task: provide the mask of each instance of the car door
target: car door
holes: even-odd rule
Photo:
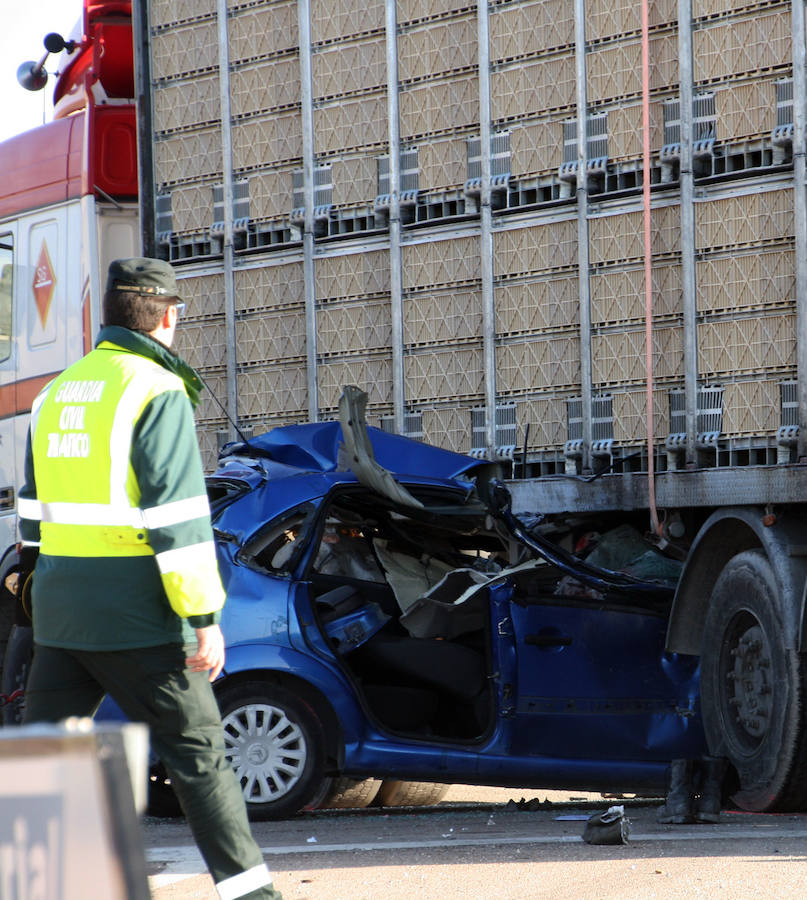
[[[517,755],[541,755],[564,758],[661,760],[687,756],[701,751],[703,740],[698,711],[698,675],[697,658],[664,653],[666,617],[652,610],[607,600],[548,596],[529,600],[515,596],[510,600],[508,620],[499,623],[500,640],[511,641],[515,656],[515,685],[511,686],[513,711],[512,752]]]

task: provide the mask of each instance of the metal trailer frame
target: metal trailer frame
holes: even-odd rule
[[[298,1],[303,139],[303,189],[305,204],[302,245],[237,259],[233,255],[232,216],[232,118],[229,106],[228,11],[225,0],[217,0],[216,17],[219,39],[219,71],[223,126],[220,130],[224,165],[224,233],[222,260],[189,263],[181,274],[225,273],[227,410],[230,420],[238,419],[233,271],[302,259],[305,285],[306,361],[309,421],[318,421],[318,349],[314,260],[352,250],[382,249],[389,254],[391,279],[392,355],[392,404],[395,431],[401,432],[408,407],[404,371],[401,254],[405,245],[452,233],[478,240],[481,271],[485,438],[488,458],[496,457],[497,348],[493,235],[525,221],[536,222],[559,214],[554,210],[509,214],[506,221],[491,215],[489,3],[477,1],[477,24],[481,165],[478,212],[462,221],[430,226],[428,233],[402,231],[400,200],[400,155],[397,3],[384,0],[390,190],[388,227],[382,232],[326,244],[316,243],[314,221],[315,138],[313,117],[311,19],[310,0]],[[805,194],[805,117],[807,109],[805,54],[805,21],[803,0],[792,0],[793,66],[793,183],[797,303],[798,442],[796,463],[699,468],[697,447],[698,327],[694,211],[696,202],[692,153],[693,123],[692,0],[678,0],[681,127],[680,184],[678,191],[655,192],[653,207],[680,200],[682,297],[686,415],[685,467],[656,474],[655,481],[659,507],[714,506],[743,500],[754,504],[793,503],[806,494],[807,471],[801,467],[807,438],[807,320],[803,299],[807,290],[807,198]],[[604,198],[592,203],[587,184],[587,94],[586,1],[575,0],[575,66],[578,137],[575,213],[579,245],[578,274],[580,305],[579,339],[581,368],[582,436],[577,477],[549,476],[513,480],[514,501],[518,508],[540,507],[544,512],[646,508],[648,501],[647,478],[639,473],[605,474],[593,481],[592,436],[591,296],[588,230],[592,217],[626,201]],[[149,1],[134,0],[133,7],[141,130],[140,161],[144,187],[141,204],[145,250],[154,234],[154,166],[150,135]],[[754,180],[756,188],[782,180],[782,175],[764,175]],[[699,186],[698,193],[712,197],[724,187]]]

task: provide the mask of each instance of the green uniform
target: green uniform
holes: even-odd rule
[[[192,369],[159,342],[123,327],[104,327],[95,349],[52,381],[33,403],[25,463],[26,482],[19,495],[20,531],[24,544],[39,546],[32,591],[35,655],[26,695],[26,721],[58,721],[69,716],[91,715],[108,692],[131,720],[148,723],[153,748],[165,766],[222,898],[278,898],[260,851],[251,836],[241,789],[225,756],[220,715],[205,672],[190,672],[184,661],[196,629],[217,623],[225,598],[216,562],[210,517],[192,412],[202,384]]]
[[[192,369],[157,342],[124,328],[104,328],[95,349],[52,381],[34,402],[26,458],[26,482],[18,501],[22,540],[39,543],[40,553],[33,590],[36,642],[47,646],[109,650],[194,640],[194,628],[216,623],[225,598],[216,564],[208,504],[188,392],[196,399],[201,384]],[[109,595],[116,596],[115,617],[109,615]]]

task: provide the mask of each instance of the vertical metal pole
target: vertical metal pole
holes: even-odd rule
[[[577,98],[577,132],[578,162],[576,192],[577,200],[580,342],[580,356],[583,450],[582,468],[584,473],[591,472],[592,426],[592,394],[591,321],[590,296],[587,161],[588,154],[585,15],[585,0],[575,0],[575,51]]]
[[[692,143],[693,129],[693,61],[691,0],[678,0],[678,33],[680,100],[680,177],[681,264],[683,328],[684,336],[684,376],[686,423],[686,446],[685,459],[687,467],[694,467],[697,462],[697,422],[699,369],[697,335],[697,295],[695,253],[694,182]]]
[[[310,0],[298,0],[298,20],[301,81],[302,147],[304,205],[303,248],[303,263],[306,333],[306,360],[309,422],[317,422],[319,417],[317,354],[316,296],[314,262],[314,143],[310,8]]]
[[[652,172],[650,122],[650,69],[648,0],[642,0],[641,19],[642,75],[643,212],[644,277],[645,299],[645,351],[646,375],[647,468],[648,502],[652,532],[657,535],[660,529],[656,503],[655,476],[655,461],[654,372],[652,254],[652,223],[651,184]]]
[[[496,451],[496,366],[495,343],[495,315],[491,196],[491,161],[490,157],[491,139],[490,111],[489,16],[488,0],[478,0],[478,49],[481,169],[480,208],[480,251],[484,378],[486,442],[488,458],[494,459]]]
[[[156,254],[155,187],[153,165],[153,115],[152,110],[149,11],[149,0],[133,0],[132,12],[137,128],[138,176],[139,187],[138,194],[140,229],[142,254],[153,258]]]
[[[797,337],[798,415],[799,429],[797,453],[799,461],[807,461],[807,311],[804,306],[807,301],[807,199],[805,195],[805,125],[807,90],[805,86],[807,67],[805,60],[805,9],[804,0],[793,0],[792,8],[793,58],[793,126],[794,204],[794,228],[796,271]]]
[[[403,357],[402,260],[401,247],[400,190],[400,155],[397,20],[396,0],[386,0],[385,11],[387,81],[388,139],[389,171],[389,245],[392,364],[392,396],[395,433],[404,434],[405,387]]]
[[[227,409],[229,416],[228,430],[231,441],[236,438],[234,423],[238,417],[237,362],[233,261],[233,164],[230,93],[227,0],[217,0],[217,19],[219,46],[219,74],[221,121],[224,219],[223,252],[223,265],[225,309],[225,361],[227,384]]]

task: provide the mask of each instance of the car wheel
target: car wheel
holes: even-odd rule
[[[345,777],[340,777],[334,779],[325,797],[320,806],[323,809],[353,809],[364,808],[370,805],[374,800],[382,783],[379,779],[368,778],[364,779],[356,779]]]
[[[378,792],[374,804],[376,806],[396,807],[409,806],[428,806],[437,804],[443,799],[451,785],[438,783],[385,780]]]
[[[804,702],[807,697],[804,656],[786,648],[778,601],[778,587],[772,567],[763,553],[751,549],[732,558],[721,572],[713,590],[704,629],[701,663],[701,696],[704,727],[711,754],[728,758],[736,771],[739,787],[731,798],[741,808],[755,812],[803,809],[807,798],[807,723]]]
[[[225,751],[240,783],[250,817],[257,820],[285,818],[318,805],[332,781],[324,777],[325,741],[323,728],[314,710],[302,699],[283,687],[270,682],[246,682],[229,687],[225,684],[217,693],[224,729]]]

